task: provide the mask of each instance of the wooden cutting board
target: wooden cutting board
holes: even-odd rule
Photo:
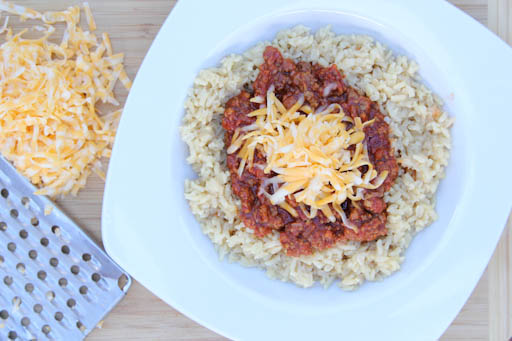
[[[512,219],[509,219],[506,230],[485,273],[482,277],[469,300],[443,336],[441,340],[466,340],[473,339],[506,340],[512,336],[512,260]],[[106,319],[101,329],[97,329],[90,334],[88,340],[219,340],[223,338],[183,316],[157,298],[139,284],[134,283],[127,296]],[[133,78],[143,58],[160,27],[176,2],[172,0],[89,0],[100,31],[106,31],[110,34],[115,51],[126,53],[126,64],[129,75]],[[100,244],[100,222],[101,206],[104,184],[99,178],[91,177],[87,186],[76,198],[67,198],[58,202],[60,206],[82,226]],[[510,44],[512,44],[512,0],[450,0],[454,4],[491,29]],[[82,2],[77,0],[18,0],[17,3],[41,10],[60,9]],[[120,98],[124,102],[125,96],[121,91]]]

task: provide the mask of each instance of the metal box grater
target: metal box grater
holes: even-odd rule
[[[35,188],[4,159],[0,158],[0,340],[82,340],[124,296],[131,284],[131,278],[105,254],[78,226],[52,203],[47,197],[34,195]],[[54,209],[45,215],[50,207]]]

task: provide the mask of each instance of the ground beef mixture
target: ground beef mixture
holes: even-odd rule
[[[333,103],[339,103],[346,114],[352,117],[360,117],[363,123],[374,118],[376,120],[365,128],[365,140],[371,162],[379,173],[387,170],[389,174],[383,184],[375,190],[365,190],[364,201],[353,202],[347,199],[341,206],[351,222],[358,227],[356,231],[345,226],[341,221],[341,217],[333,210],[336,217],[336,222],[330,222],[320,210],[312,220],[308,218],[292,197],[288,196],[285,200],[298,212],[298,217],[293,217],[285,210],[269,201],[259,190],[261,184],[264,179],[274,177],[276,173],[264,174],[263,169],[266,164],[266,156],[256,150],[252,167],[246,166],[240,177],[237,172],[241,161],[236,152],[227,156],[227,165],[230,172],[233,193],[240,198],[242,204],[239,215],[245,225],[254,230],[256,236],[262,237],[274,230],[280,231],[280,240],[288,256],[308,255],[315,251],[329,248],[339,241],[371,241],[387,234],[386,223],[386,204],[383,199],[384,193],[389,190],[398,174],[398,167],[389,138],[389,128],[377,104],[343,82],[343,77],[335,65],[326,68],[307,62],[296,63],[289,59],[284,59],[278,49],[268,46],[264,52],[264,62],[260,67],[257,79],[238,95],[230,99],[226,104],[222,125],[225,130],[225,144],[228,149],[236,129],[253,123],[255,119],[246,115],[259,108],[259,104],[250,102],[250,98],[257,96],[265,97],[269,87],[273,85],[275,94],[283,103],[286,108],[291,107],[303,93],[306,103],[313,109]],[[367,171],[363,165],[361,172]],[[268,193],[273,193],[270,187]]]

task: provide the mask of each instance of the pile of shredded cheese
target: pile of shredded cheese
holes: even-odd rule
[[[99,116],[96,104],[100,100],[104,103],[119,105],[112,91],[118,78],[128,91],[132,85],[124,70],[122,54],[113,54],[108,34],[104,33],[101,40],[93,33],[96,27],[89,5],[84,2],[84,11],[89,30],[83,30],[80,26],[80,7],[71,7],[64,11],[42,13],[0,0],[0,11],[18,15],[23,19],[38,19],[43,23],[30,28],[41,36],[36,39],[24,38],[29,28],[14,34],[6,17],[0,32],[5,35],[5,41],[0,47],[0,151],[5,158],[13,163],[16,168],[34,184],[39,187],[37,194],[57,195],[71,193],[75,195],[84,185],[92,170],[104,179],[101,158],[110,156],[117,122],[121,114],[121,109]],[[62,39],[57,43],[49,40],[56,28],[52,25],[63,22],[66,26]]]
[[[266,156],[267,162],[264,173],[276,172],[276,176],[263,181],[260,191],[274,204],[279,205],[296,217],[298,212],[285,201],[286,196],[292,196],[309,218],[315,217],[318,210],[322,211],[331,222],[337,220],[330,207],[338,213],[344,222],[351,226],[340,205],[347,199],[354,201],[363,200],[364,189],[374,189],[380,186],[388,175],[387,170],[378,174],[370,161],[365,140],[364,127],[373,123],[373,120],[363,123],[359,117],[353,119],[345,114],[339,104],[332,104],[325,108],[320,108],[315,112],[305,104],[303,96],[288,110],[275,95],[272,86],[267,93],[265,106],[250,113],[249,117],[257,117],[255,122],[235,131],[227,153],[231,154],[237,151],[241,161],[237,174],[241,175],[246,165],[253,167],[254,153],[257,148]],[[369,169],[363,174],[358,168],[366,165]],[[254,97],[251,101],[261,103],[265,99]],[[272,184],[273,194],[268,193],[267,189]],[[304,205],[310,206],[309,213]]]

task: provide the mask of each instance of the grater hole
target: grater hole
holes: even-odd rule
[[[17,271],[21,273],[22,274],[24,274],[26,270],[25,267],[26,266],[22,263],[18,263],[16,266]]]
[[[44,325],[41,330],[45,335],[48,335],[51,331],[51,327],[48,325]]]
[[[59,226],[55,225],[54,226],[53,225],[51,229],[52,233],[53,233],[57,236],[60,236],[61,235],[61,231]]]
[[[68,255],[70,252],[70,250],[68,246],[66,245],[64,245],[63,247],[62,245],[61,252],[64,254]]]
[[[1,231],[5,231],[7,229],[7,225],[6,223],[2,221],[1,223],[0,221],[0,229]]]
[[[101,278],[101,276],[97,273],[93,273],[91,277],[91,278],[94,282],[98,282]]]
[[[67,300],[67,306],[70,308],[72,308],[76,306],[76,301],[73,299],[71,298]]]
[[[38,226],[39,224],[39,220],[35,217],[31,218],[31,221],[30,221],[33,226]]]
[[[12,285],[13,281],[13,278],[10,276],[5,276],[3,282],[4,280],[4,284],[8,286]]]
[[[54,316],[55,320],[60,322],[60,320],[61,322],[64,316],[62,312],[56,312]]]
[[[57,258],[53,257],[52,257],[49,262],[51,266],[56,267],[57,267],[59,262]]]
[[[88,291],[88,287],[84,285],[80,287],[79,290],[80,294],[85,295],[86,295]]]
[[[43,308],[41,304],[35,304],[33,307],[34,312],[39,314],[40,313],[42,312]]]
[[[16,244],[13,242],[9,242],[7,246],[8,250],[12,252],[14,252],[16,249]]]
[[[72,274],[77,275],[79,274],[80,270],[79,266],[75,265],[74,265],[72,266],[71,266],[70,270]]]
[[[92,258],[90,254],[86,253],[85,252],[82,256],[83,261],[87,262],[91,260],[91,258]]]
[[[64,287],[66,287],[68,283],[67,279],[65,278],[60,278],[58,282],[59,286]]]
[[[0,256],[0,264],[1,266],[4,262],[4,258],[1,254]]]
[[[10,215],[11,217],[16,219],[18,217],[19,213],[16,209],[11,209],[10,211]]]
[[[45,280],[47,275],[45,271],[44,270],[40,270],[37,274],[37,276],[39,279],[44,281]]]
[[[48,301],[52,302],[55,298],[55,293],[53,291],[49,291],[46,293],[46,297]]]
[[[30,323],[30,319],[28,317],[24,317],[21,319],[21,323],[23,327],[27,327]]]
[[[20,238],[25,239],[28,237],[28,232],[25,230],[21,230],[19,233]]]
[[[27,204],[28,206],[30,200],[29,199],[28,197],[22,197],[21,202],[23,206],[27,207]]]
[[[128,279],[126,275],[122,274],[118,279],[118,286],[123,292],[128,280]]]
[[[9,318],[9,314],[6,310],[2,310],[1,312],[0,310],[0,318],[4,320],[7,320]]]
[[[44,238],[41,238],[40,243],[42,246],[47,247],[49,245],[49,241],[46,237],[42,237]]]
[[[34,285],[31,283],[27,283],[25,286],[25,291],[29,293],[32,293],[34,289]]]
[[[15,340],[18,337],[16,332],[14,331],[10,331],[8,334],[8,338],[11,340]]]
[[[77,321],[76,325],[78,329],[82,332],[83,332],[87,329],[86,328],[81,321]]]
[[[7,198],[9,194],[8,190],[4,188],[0,191],[2,197],[5,198]]]
[[[28,254],[30,258],[34,260],[36,259],[38,254],[37,255],[37,251],[33,250],[30,250]]]

